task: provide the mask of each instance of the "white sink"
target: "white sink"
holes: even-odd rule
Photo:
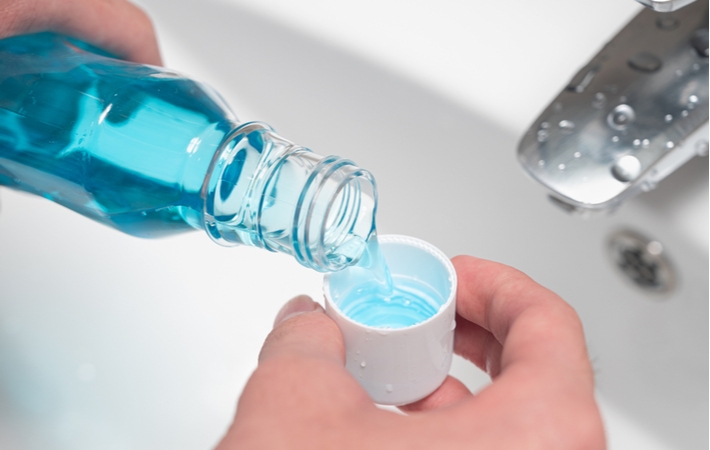
[[[614,215],[585,221],[569,216],[547,201],[544,191],[524,176],[515,159],[515,147],[526,126],[585,61],[641,7],[631,0],[512,2],[410,2],[387,0],[340,3],[311,0],[175,1],[141,0],[155,20],[167,65],[213,85],[222,93],[242,120],[266,120],[282,135],[317,152],[348,157],[374,173],[380,189],[379,231],[416,236],[432,242],[450,255],[465,253],[504,262],[523,270],[573,303],[584,320],[612,449],[703,449],[708,447],[708,161],[698,157],[649,193],[632,200]],[[254,368],[259,348],[280,305],[299,292],[320,298],[320,276],[299,266],[292,258],[249,248],[224,249],[199,232],[157,241],[139,240],[104,227],[40,198],[2,189],[0,193],[0,449],[208,449],[216,443],[230,422],[240,390]],[[629,283],[609,259],[605,245],[610,234],[624,227],[661,241],[677,275],[677,286],[668,294],[650,294]],[[482,373],[457,359],[453,372],[475,390],[488,381]]]

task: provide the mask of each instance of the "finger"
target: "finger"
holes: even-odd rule
[[[456,320],[457,324],[454,339],[454,352],[468,360],[481,369],[485,371],[492,377],[497,376],[500,371],[500,359],[502,350],[502,346],[492,333],[480,326],[463,318],[457,314]]]
[[[300,408],[303,402],[325,401],[332,402],[339,398],[342,402],[366,400],[371,404],[368,396],[345,369],[345,352],[342,336],[337,326],[325,313],[321,306],[306,296],[298,296],[287,303],[277,315],[274,328],[266,339],[259,356],[259,365],[249,382],[242,397],[242,401],[248,401],[252,391],[258,392],[257,401],[263,402],[266,396],[286,407]]]
[[[581,439],[598,442],[603,435],[603,425],[595,402],[593,374],[587,353],[581,321],[573,309],[558,296],[515,269],[499,264],[470,257],[456,257],[453,262],[458,274],[456,349],[462,356],[479,364],[483,362],[495,377],[492,383],[477,394],[474,399],[460,404],[463,415],[483,423],[486,431],[497,435],[500,442],[515,436],[539,436],[542,442],[549,438],[562,443]],[[470,426],[470,422],[460,421],[460,427]],[[507,448],[520,447],[511,443],[501,446]],[[573,448],[566,444],[560,444],[559,448]]]
[[[334,323],[325,315],[322,307],[307,296],[301,295],[292,299],[283,306],[275,318],[273,330],[266,339],[259,356],[260,363],[273,358],[295,357],[312,358],[329,360],[344,366],[344,348],[341,334]]]
[[[410,413],[440,409],[450,405],[474,397],[467,387],[457,379],[451,376],[448,376],[439,388],[425,398],[413,403],[406,405],[402,405],[398,407],[402,411]]]
[[[52,31],[78,38],[110,52],[119,57],[141,63],[161,65],[160,53],[151,20],[140,8],[126,0],[7,0],[0,3],[0,38],[21,34],[26,34],[44,31]]]
[[[343,340],[337,325],[324,314],[323,308],[306,296],[299,296],[288,302],[278,314],[274,328],[265,341],[259,357],[259,365],[249,380],[240,397],[234,422],[218,448],[242,448],[242,442],[260,442],[252,448],[286,448],[295,444],[292,439],[300,440],[312,438],[314,433],[323,434],[325,421],[359,413],[367,409],[377,411],[368,395],[349,374],[344,367],[345,355]],[[334,428],[325,426],[327,433],[334,434]],[[339,436],[330,436],[337,440]]]
[[[487,366],[501,372],[514,366],[521,368],[520,373],[544,375],[541,379],[556,382],[565,377],[571,382],[580,383],[588,389],[593,385],[591,367],[587,354],[581,322],[573,309],[557,295],[538,284],[521,272],[504,265],[471,257],[462,256],[453,259],[459,281],[457,295],[457,312],[464,320],[457,324],[458,351],[467,359],[480,362],[483,357]],[[487,331],[501,347],[491,341],[483,331]],[[477,325],[480,329],[465,325],[465,321]]]

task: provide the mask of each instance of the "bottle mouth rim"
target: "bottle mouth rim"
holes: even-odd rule
[[[299,209],[294,218],[294,227],[303,231],[302,239],[297,240],[304,243],[303,247],[297,251],[297,257],[301,263],[322,272],[335,272],[356,263],[364,252],[367,240],[374,231],[377,202],[377,191],[374,177],[370,172],[355,165],[352,161],[334,156],[328,156],[321,163],[323,167],[314,171],[307,187],[303,192],[305,210]],[[373,203],[371,208],[361,206],[368,201]],[[318,206],[322,204],[327,205],[321,210]],[[327,203],[318,200],[326,197]]]

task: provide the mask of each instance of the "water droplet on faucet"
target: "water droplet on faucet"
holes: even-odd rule
[[[628,182],[634,180],[641,172],[642,167],[640,161],[634,155],[625,155],[618,159],[611,169],[613,177],[622,182]]]
[[[607,117],[607,122],[612,129],[621,130],[627,129],[629,125],[635,121],[635,111],[629,105],[625,104],[620,104],[611,111]]]
[[[545,142],[547,141],[549,137],[549,133],[547,130],[543,129],[537,131],[537,141],[541,143]]]
[[[606,102],[606,96],[605,94],[601,92],[597,92],[594,97],[592,104],[593,107],[599,109],[603,107]]]
[[[574,131],[575,127],[575,123],[569,120],[561,120],[558,125],[560,130],[560,131],[566,134],[570,134]]]

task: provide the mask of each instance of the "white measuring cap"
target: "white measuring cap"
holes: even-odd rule
[[[430,317],[416,324],[399,328],[379,328],[359,323],[343,313],[335,299],[342,299],[355,288],[351,283],[350,268],[327,274],[324,278],[324,290],[327,315],[337,323],[343,335],[346,353],[346,368],[358,381],[376,403],[388,405],[401,405],[415,402],[429,395],[443,383],[450,369],[452,359],[455,322],[455,303],[457,280],[453,265],[443,252],[425,241],[407,236],[385,235],[377,238],[395,284],[397,279],[406,278],[413,279],[438,295],[438,310]]]

